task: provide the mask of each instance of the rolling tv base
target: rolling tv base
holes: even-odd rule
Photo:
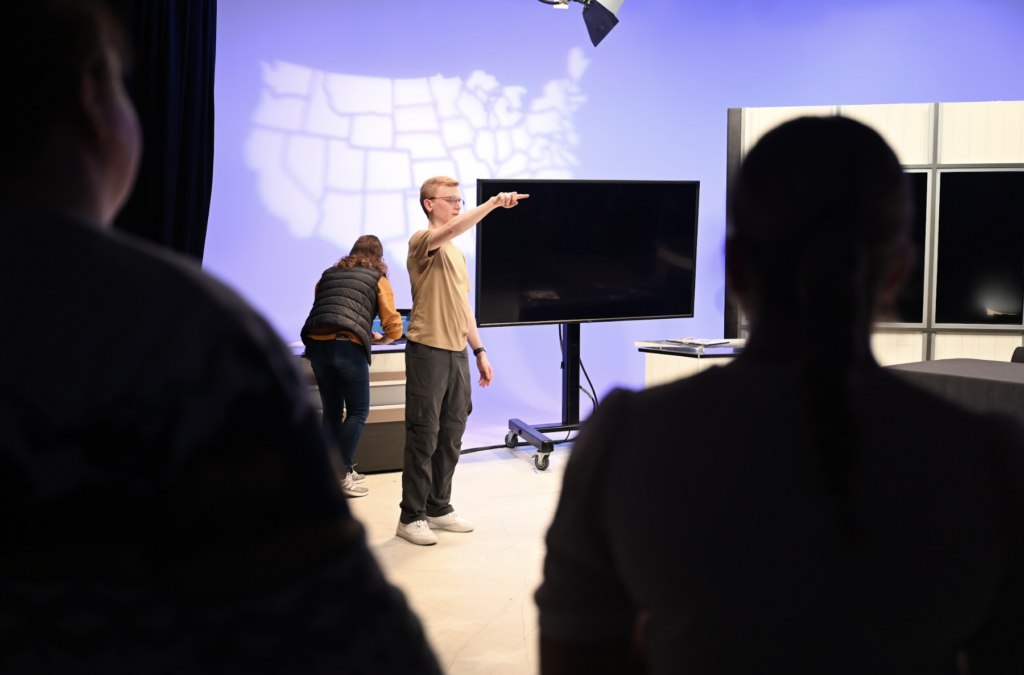
[[[509,431],[505,436],[506,447],[515,448],[520,436],[537,449],[534,459],[535,467],[542,472],[549,467],[549,456],[557,442],[547,436],[544,432],[576,431],[581,427],[579,419],[580,323],[567,323],[562,325],[563,339],[562,346],[562,422],[542,425],[530,425],[518,419],[509,419]]]
[[[555,424],[535,426],[529,425],[518,419],[509,419],[509,430],[505,438],[505,445],[510,448],[514,448],[518,443],[519,436],[538,449],[534,457],[534,462],[537,469],[542,471],[547,469],[549,465],[549,455],[553,451],[556,442],[547,436],[546,432],[554,433],[564,431],[575,431],[581,428],[581,424]]]

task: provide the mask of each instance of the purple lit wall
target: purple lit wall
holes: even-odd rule
[[[474,198],[477,177],[701,180],[701,198],[695,317],[685,320],[591,324],[582,326],[582,359],[600,395],[615,386],[642,387],[644,368],[633,341],[688,335],[717,338],[723,331],[726,111],[730,107],[1010,100],[1024,100],[1024,5],[1016,0],[716,0],[625,0],[618,25],[596,50],[589,44],[579,5],[560,11],[533,0],[476,0],[357,2],[350,0],[220,0],[218,21],[216,163],[204,268],[231,284],[268,317],[286,341],[297,340],[321,271],[343,256],[359,233],[375,233],[383,239],[399,306],[410,306],[404,241],[426,223],[417,201],[418,183],[431,174],[457,176],[468,202]],[[556,326],[482,330],[496,372],[494,387],[475,393],[472,425],[498,425],[510,416],[543,423],[558,419],[560,400],[559,352]],[[473,266],[474,230],[457,240]]]

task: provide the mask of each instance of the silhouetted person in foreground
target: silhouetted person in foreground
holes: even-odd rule
[[[745,159],[731,206],[727,244],[728,272],[752,325],[748,348],[732,364],[641,393],[615,392],[585,427],[567,468],[561,500],[548,539],[543,584],[539,590],[542,671],[546,674],[628,672],[707,674],[1000,673],[1024,673],[1024,447],[1020,428],[1007,419],[969,413],[905,383],[875,363],[868,343],[874,309],[895,296],[908,263],[908,189],[899,162],[877,133],[851,119],[803,119],[787,123],[766,135]],[[620,464],[628,460],[640,479],[622,483]]]
[[[141,151],[138,120],[122,85],[123,31],[103,4],[86,0],[36,0],[6,4],[0,15],[0,60],[6,65],[0,123],[5,139],[0,160],[0,640],[0,673],[240,673],[439,672],[418,623],[398,591],[386,583],[366,546],[362,528],[350,515],[313,410],[289,352],[265,322],[231,292],[176,256],[108,230],[130,191]]]

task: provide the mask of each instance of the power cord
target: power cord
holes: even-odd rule
[[[508,449],[508,446],[503,443],[496,445],[479,447],[475,448],[469,448],[461,450],[459,454],[469,454],[475,452],[494,449]],[[560,445],[571,441],[575,441],[577,437],[575,435],[571,438],[567,437],[573,432],[569,431],[565,439],[554,441],[554,445]],[[514,447],[516,448],[530,446],[530,443],[523,441],[519,441]]]
[[[599,404],[599,401],[595,393],[590,392],[596,392],[583,363],[582,356],[580,359],[580,367],[590,387],[590,391],[589,391],[581,385],[580,388],[592,401],[595,411]],[[564,351],[564,343],[561,328],[561,324],[558,324],[558,332],[560,347],[560,352]],[[562,367],[564,368],[565,364],[563,363]]]
[[[593,385],[591,381],[583,363],[582,358],[580,361],[580,365],[583,372],[591,389],[595,393],[592,395],[585,389],[581,386],[582,390],[590,395],[594,403],[595,410],[599,403],[599,402],[596,396],[596,390]]]
[[[580,390],[588,396],[592,400],[594,408],[596,409],[597,403],[595,396],[589,391],[585,387],[580,386]]]

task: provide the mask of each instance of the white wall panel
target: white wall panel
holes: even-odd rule
[[[880,105],[866,105],[842,106],[840,110],[842,116],[857,120],[876,130],[894,150],[902,164],[927,164],[931,162],[930,150],[931,140],[931,104],[884,104]]]
[[[1022,346],[1022,335],[968,334],[937,333],[935,337],[935,346],[934,359],[969,358],[1009,362],[1013,352],[1016,347]]]
[[[647,354],[646,356],[649,360],[654,361],[653,375],[654,385],[659,385],[695,375],[699,372],[699,361],[695,358]]]
[[[884,332],[874,333],[871,338],[871,348],[877,362],[882,366],[887,366],[924,361],[924,334],[919,332],[901,331],[899,332]]]
[[[1011,102],[947,103],[941,105],[939,162],[943,164],[997,163],[1024,163],[1024,101]]]
[[[700,358],[658,354],[646,352],[645,357],[645,387],[649,388],[695,375],[711,368],[725,365],[734,359],[725,357]]]
[[[377,357],[372,359],[369,368],[369,373],[389,372],[386,363],[387,355],[378,355]]]
[[[373,373],[390,372],[401,372],[405,371],[405,355],[403,351],[399,353],[375,353],[369,368],[369,372]]]
[[[782,107],[748,108],[743,109],[742,127],[743,131],[742,151],[744,156],[756,143],[763,135],[777,126],[787,121],[805,116],[834,116],[837,110],[836,106],[801,106],[799,107]]]
[[[717,357],[713,358],[703,358],[699,359],[699,364],[698,368],[699,372],[703,372],[712,368],[724,366],[733,361],[734,359],[730,357]]]

